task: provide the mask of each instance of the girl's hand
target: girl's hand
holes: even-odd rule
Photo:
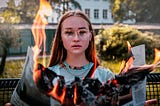
[[[145,106],[152,106],[152,104],[156,104],[158,102],[157,99],[153,99],[145,101]]]

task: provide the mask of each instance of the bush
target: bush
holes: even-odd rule
[[[149,58],[152,56],[154,56],[154,48],[160,48],[160,46],[159,42],[160,38],[156,37],[153,33],[149,32],[145,32],[143,33],[137,29],[129,26],[127,25],[126,25],[119,24],[115,25],[109,29],[104,29],[100,30],[97,36],[96,37],[96,45],[98,53],[101,59],[105,60],[112,59],[118,59],[118,60],[126,57],[127,53],[127,43],[125,42],[129,41],[131,45],[132,46],[136,46],[141,44],[145,44],[146,52],[146,57]]]

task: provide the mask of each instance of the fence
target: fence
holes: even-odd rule
[[[146,98],[147,100],[152,99],[156,99],[158,100],[158,104],[154,105],[156,106],[160,106],[160,73],[152,73],[148,75],[147,78],[146,93],[147,98]],[[19,80],[19,78],[14,78],[8,79],[9,78],[5,79],[0,79],[0,106],[4,106],[5,103],[9,102],[13,91],[17,84]]]
[[[19,82],[19,78],[14,78],[10,79],[0,79],[0,106],[4,106],[5,103],[9,102],[14,89],[18,83]]]
[[[145,99],[149,100],[150,99],[154,99],[154,98],[158,100],[158,104],[154,106],[160,106],[160,73],[151,73],[153,74],[149,74],[147,77],[147,79],[146,92],[147,98]]]

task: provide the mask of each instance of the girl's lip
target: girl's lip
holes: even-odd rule
[[[81,47],[81,45],[74,45],[71,47]]]

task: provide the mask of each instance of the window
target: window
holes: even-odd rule
[[[99,11],[100,10],[96,9],[94,11],[94,18],[97,19],[99,18]]]
[[[88,15],[89,19],[90,17],[90,9],[85,9],[85,14]]]
[[[107,9],[103,9],[103,19],[107,19]]]

